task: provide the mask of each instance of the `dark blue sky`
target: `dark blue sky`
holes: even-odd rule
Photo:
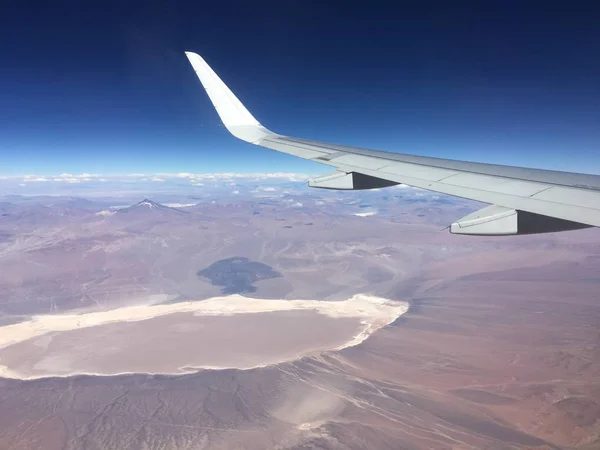
[[[165,172],[265,172],[282,171],[317,172],[323,167],[242,143],[227,135],[182,52],[190,50],[200,53],[262,123],[277,132],[369,148],[470,160],[600,173],[600,11],[590,2],[458,1],[370,2],[263,2],[259,1],[181,2],[154,1],[86,2],[5,0],[0,17],[0,175],[19,174]]]

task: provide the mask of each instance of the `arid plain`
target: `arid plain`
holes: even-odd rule
[[[339,448],[476,449],[592,449],[600,447],[600,276],[600,232],[593,230],[529,237],[487,239],[452,236],[440,229],[478,205],[409,189],[396,188],[364,193],[325,193],[310,191],[294,182],[234,180],[235,188],[219,180],[183,194],[164,191],[132,192],[111,197],[7,197],[0,205],[0,307],[4,326],[0,328],[0,361],[6,377],[0,381],[0,448],[23,449]],[[140,202],[146,196],[158,202]]]

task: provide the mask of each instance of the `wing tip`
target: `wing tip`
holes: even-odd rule
[[[194,66],[195,62],[200,62],[206,64],[204,60],[198,53],[190,51],[186,51],[184,52],[187,58],[194,68],[195,69],[197,68]]]
[[[194,52],[190,51],[184,51],[196,74],[207,93],[216,110],[226,128],[235,136],[247,142],[256,144],[266,136],[272,133],[261,125],[252,115],[213,70],[210,66],[201,56]]]

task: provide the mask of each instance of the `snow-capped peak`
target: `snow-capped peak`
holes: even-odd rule
[[[156,203],[150,200],[146,199],[144,199],[144,200],[136,204],[135,206],[144,206],[149,208],[154,209],[161,207],[162,205]]]

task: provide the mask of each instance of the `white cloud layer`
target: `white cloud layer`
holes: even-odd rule
[[[305,174],[282,172],[277,172],[273,173],[174,173],[161,173],[156,175],[167,178],[182,178],[196,181],[201,180],[220,180],[231,181],[235,179],[251,179],[257,181],[271,179],[286,179],[290,181],[303,181],[309,178],[309,176]],[[133,173],[131,176],[135,176]]]
[[[159,183],[173,181],[186,181],[195,186],[204,186],[206,182],[225,182],[236,187],[236,181],[254,181],[258,182],[271,180],[275,182],[282,181],[298,182],[307,180],[309,176],[305,174],[292,173],[286,172],[262,173],[189,173],[185,172],[179,173],[162,173],[152,174],[134,173],[122,175],[113,175],[86,173],[76,174],[65,172],[58,175],[43,175],[33,174],[0,176],[0,180],[5,181],[13,180],[25,185],[29,183],[69,183],[74,184],[78,183],[105,182],[155,182]],[[277,189],[272,187],[264,187],[263,192],[271,192]]]

